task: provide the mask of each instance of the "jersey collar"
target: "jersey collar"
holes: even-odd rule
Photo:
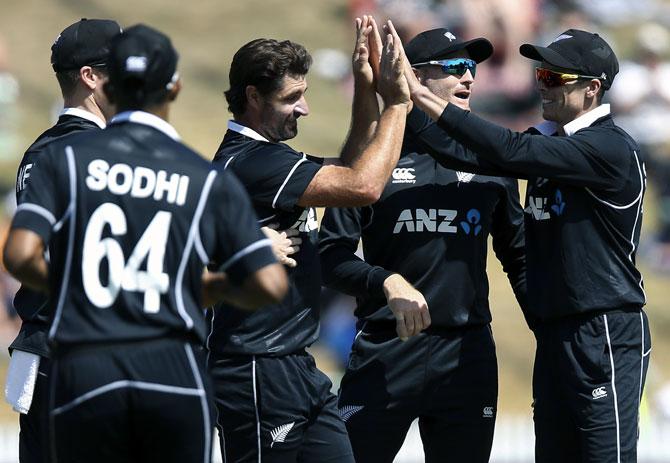
[[[162,132],[176,141],[180,141],[181,139],[174,127],[164,120],[150,113],[142,111],[125,111],[115,115],[110,122],[110,125],[126,122],[131,122],[150,126]]]
[[[232,131],[236,132],[253,139],[259,141],[270,142],[267,139],[252,129],[239,124],[232,120],[228,120],[228,129]]]
[[[590,126],[598,119],[599,119],[610,114],[610,104],[603,104],[593,109],[570,122],[563,127],[566,136],[570,136],[579,130]]]
[[[71,107],[66,107],[60,111],[59,116],[73,116],[81,118],[89,121],[94,123],[102,129],[106,128],[106,123],[101,118],[94,114],[90,112],[83,109]]]

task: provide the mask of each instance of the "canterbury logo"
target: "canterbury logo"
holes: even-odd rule
[[[592,395],[593,399],[599,399],[607,396],[607,392],[605,387],[598,387],[600,388],[596,388],[592,391]]]
[[[489,406],[490,407],[484,407],[483,410],[483,417],[486,418],[492,418],[494,414],[494,408]]]
[[[475,174],[464,172],[462,172],[456,171],[458,182],[467,183],[471,181],[474,178]]]
[[[339,414],[341,418],[344,422],[347,422],[352,416],[360,411],[365,407],[363,406],[352,405],[348,405],[340,408],[339,409]]]
[[[288,434],[294,426],[295,422],[290,422],[292,423],[285,424],[275,428],[270,433],[272,438],[271,449],[274,444],[278,442],[282,443],[286,441],[285,440]]]
[[[392,173],[392,179],[393,177],[392,183],[416,183],[416,177],[414,174],[415,168],[395,168]]]

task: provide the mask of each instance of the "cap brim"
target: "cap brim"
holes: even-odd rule
[[[447,47],[434,55],[431,59],[438,59],[455,52],[465,49],[468,53],[471,59],[472,59],[478,63],[482,62],[490,57],[493,53],[493,46],[490,41],[484,38],[478,38],[454,44]]]
[[[546,47],[542,47],[529,44],[524,44],[520,46],[519,51],[521,55],[532,60],[539,61],[544,61],[554,66],[567,69],[574,69],[575,65],[561,56],[555,51]]]

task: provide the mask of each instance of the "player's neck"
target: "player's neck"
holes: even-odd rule
[[[64,98],[64,107],[69,108],[75,108],[83,110],[88,112],[96,116],[102,120],[106,122],[107,118],[104,114],[99,106],[92,97],[90,94],[88,97],[79,97],[75,96],[69,97]]]

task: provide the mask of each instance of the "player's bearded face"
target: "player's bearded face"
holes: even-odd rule
[[[307,84],[304,76],[284,76],[281,87],[266,98],[262,113],[262,124],[266,137],[272,141],[281,141],[293,138],[297,135],[298,131],[297,122],[299,117],[308,115],[309,109],[305,97],[305,93],[307,89]]]

